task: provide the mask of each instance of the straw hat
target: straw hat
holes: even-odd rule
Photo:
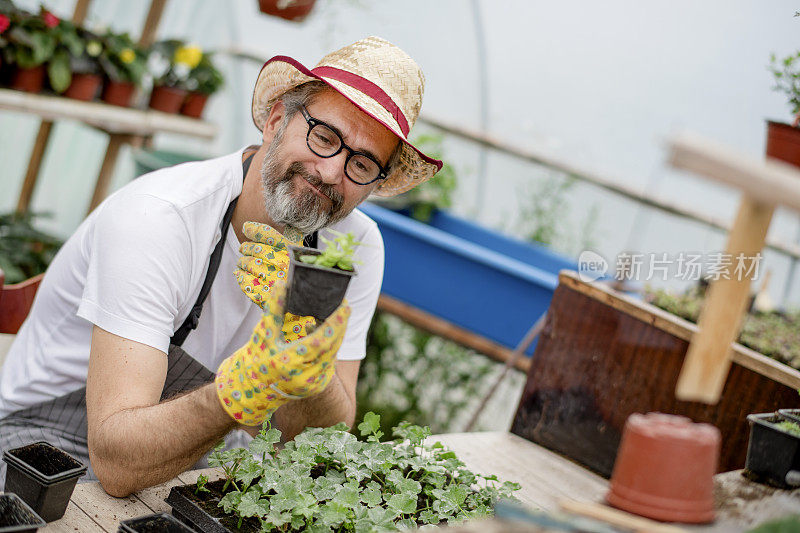
[[[399,161],[373,193],[380,196],[392,196],[406,191],[426,181],[442,168],[442,162],[425,155],[408,142],[408,135],[418,116],[424,91],[424,77],[422,71],[410,56],[394,45],[378,37],[368,37],[327,55],[311,70],[288,56],[275,56],[264,64],[256,82],[252,104],[252,115],[255,125],[262,131],[270,109],[276,100],[287,91],[309,81],[320,80],[341,94],[400,138],[402,145]]]

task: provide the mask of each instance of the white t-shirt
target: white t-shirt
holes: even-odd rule
[[[85,387],[93,324],[119,336],[154,347],[166,354],[171,336],[182,324],[196,300],[204,280],[212,252],[220,236],[220,225],[228,205],[242,191],[242,151],[208,161],[187,163],[152,172],[129,183],[105,200],[82,224],[59,251],[44,277],[29,315],[13,343],[0,372],[0,418],[19,410]],[[182,348],[213,372],[223,360],[246,342],[262,311],[242,293],[232,273],[240,256],[239,241],[229,225],[220,266],[202,312],[197,330],[191,331]],[[352,232],[364,245],[356,248],[357,272],[345,293],[352,309],[346,334],[337,356],[341,360],[356,360],[365,357],[367,332],[381,288],[384,258],[383,243],[376,223],[356,209],[332,228],[342,232]]]

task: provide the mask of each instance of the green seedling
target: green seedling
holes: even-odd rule
[[[338,236],[333,240],[320,236],[320,239],[326,244],[326,248],[319,254],[308,254],[300,256],[300,261],[306,263],[331,268],[336,268],[347,271],[353,271],[353,264],[358,262],[353,259],[356,246],[364,244],[355,240],[355,236],[351,233],[344,233],[333,230],[328,230]]]

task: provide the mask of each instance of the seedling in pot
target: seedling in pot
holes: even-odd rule
[[[745,475],[752,480],[785,489],[800,487],[800,434],[797,423],[778,413],[749,414],[747,419],[751,426],[745,469]]]
[[[353,263],[359,262],[354,260],[355,247],[361,244],[350,232],[346,234],[330,230],[338,237],[334,239],[320,238],[327,246],[323,251],[302,247],[290,246],[289,285],[287,305],[287,311],[300,316],[312,316],[319,321],[325,320],[342,302],[351,278],[357,273]]]

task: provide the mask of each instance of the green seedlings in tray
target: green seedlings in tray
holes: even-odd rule
[[[320,236],[320,239],[326,244],[326,248],[319,254],[308,254],[300,256],[300,261],[310,264],[331,268],[336,268],[347,271],[353,271],[353,263],[359,263],[353,259],[356,246],[364,244],[355,240],[355,236],[351,233],[343,233],[333,230],[328,230],[338,236],[333,240]]]

